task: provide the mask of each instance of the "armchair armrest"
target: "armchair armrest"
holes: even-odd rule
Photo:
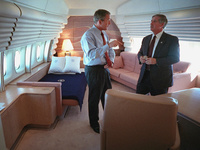
[[[55,87],[56,95],[56,104],[57,110],[56,108],[57,112],[57,115],[60,116],[62,115],[62,100],[61,85],[63,83],[57,82],[28,82],[24,81],[26,82],[17,82],[17,85],[22,86],[22,85],[26,86],[30,86],[45,87]]]
[[[187,72],[183,72],[185,73],[174,73],[173,76],[174,85],[171,87],[170,87],[168,92],[171,93],[175,91],[177,91],[190,88],[195,87],[196,83],[197,76],[194,74]]]
[[[179,150],[180,148],[180,135],[178,127],[178,122],[176,125],[176,138],[175,142],[173,146],[168,149],[170,150]]]

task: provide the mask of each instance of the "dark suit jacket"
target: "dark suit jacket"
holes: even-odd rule
[[[157,59],[156,60],[157,64],[153,65],[150,65],[150,76],[151,82],[155,89],[156,88],[165,88],[169,87],[173,85],[173,68],[172,64],[179,62],[179,41],[177,37],[170,35],[164,32],[163,33],[158,43],[153,57]],[[148,48],[152,35],[145,36],[142,42],[142,45],[139,52],[138,53],[138,57],[140,63],[140,56],[147,56],[148,54]],[[146,65],[145,62],[142,66],[139,78],[138,83],[140,83],[144,75]]]

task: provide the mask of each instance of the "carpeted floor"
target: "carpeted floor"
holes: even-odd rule
[[[18,144],[15,149],[18,150],[99,150],[100,148],[100,134],[95,133],[90,127],[89,125],[87,100],[88,96],[88,87],[85,94],[83,107],[81,112],[80,113],[80,108],[78,106],[74,106],[68,107],[68,109],[65,116],[62,120],[59,120],[55,128],[53,129],[30,129],[26,132],[21,140]],[[114,81],[112,81],[113,90],[114,89],[135,93],[135,90],[129,88],[121,84]],[[99,110],[100,123],[103,115],[103,111],[101,105],[102,104],[99,105],[100,110]]]

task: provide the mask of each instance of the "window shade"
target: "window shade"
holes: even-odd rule
[[[1,2],[0,9],[0,51],[3,51],[7,49],[11,49],[22,46],[25,46],[29,44],[32,44],[38,41],[42,41],[53,40],[57,38],[64,27],[64,23],[66,23],[68,18],[61,16],[47,13],[28,8],[22,6],[18,6],[14,4],[7,2]],[[7,12],[3,12],[3,10],[5,11]]]
[[[177,36],[179,40],[194,41],[200,41],[200,8],[192,8],[194,9],[176,10],[178,11],[165,12],[161,13],[166,15],[168,19],[168,23],[164,31],[170,34]],[[147,15],[141,14],[143,15],[124,15],[117,18],[117,24],[121,32],[125,46],[125,47],[127,51],[131,50],[131,43],[130,38],[133,37],[144,37],[147,35],[152,33],[150,30],[150,24],[152,17],[155,14],[145,14]]]
[[[21,17],[20,16],[19,8],[14,4],[7,2],[1,1],[0,8],[0,52],[6,50],[6,46],[7,48],[9,45],[10,38],[12,35],[12,33],[14,30],[16,19],[17,17]]]

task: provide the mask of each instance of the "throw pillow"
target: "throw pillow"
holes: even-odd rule
[[[123,68],[124,64],[123,66],[123,61],[121,56],[116,56],[114,60],[113,68],[115,69],[122,68]]]
[[[52,73],[59,73],[63,72],[63,70],[65,66],[65,57],[58,57],[52,56],[52,59],[50,67],[48,72],[49,74]]]
[[[80,63],[81,57],[73,56],[65,56],[66,60],[65,66],[63,70],[63,72],[70,72],[77,73],[81,73],[80,68]]]

